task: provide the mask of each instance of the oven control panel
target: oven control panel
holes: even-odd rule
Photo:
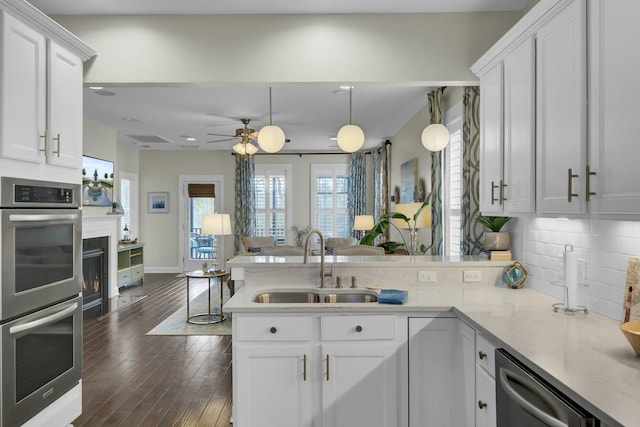
[[[20,185],[15,185],[14,202],[20,203],[24,202],[31,203],[43,203],[66,204],[73,204],[73,190],[69,188],[61,188],[40,186]]]
[[[65,183],[34,180],[6,177],[0,177],[0,207],[5,208],[79,208],[81,201],[81,185]]]

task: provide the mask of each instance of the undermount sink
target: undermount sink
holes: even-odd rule
[[[264,291],[257,294],[253,297],[252,301],[258,303],[288,303],[292,304],[299,303],[372,303],[378,300],[377,293],[374,291],[347,289],[328,289],[306,290],[277,289],[275,290]]]

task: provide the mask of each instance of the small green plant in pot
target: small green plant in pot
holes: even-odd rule
[[[511,220],[511,217],[499,216],[484,216],[480,215],[475,220],[484,225],[489,231],[485,231],[483,235],[483,248],[488,251],[495,250],[508,250],[510,246],[510,234],[506,231],[501,231],[506,223]]]

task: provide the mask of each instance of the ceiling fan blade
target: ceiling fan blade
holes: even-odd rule
[[[225,134],[211,133],[207,133],[207,135],[216,136],[222,136],[231,138],[237,136],[235,135]]]
[[[227,141],[231,141],[237,138],[233,137],[231,137],[229,138],[217,140],[207,141],[204,143],[214,143]]]

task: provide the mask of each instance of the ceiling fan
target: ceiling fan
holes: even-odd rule
[[[248,118],[242,118],[241,121],[243,123],[244,127],[235,130],[235,135],[208,133],[208,135],[226,137],[226,138],[206,142],[211,143],[222,142],[236,139],[240,139],[240,142],[233,147],[234,151],[240,154],[248,154],[250,155],[256,153],[258,150],[256,143],[258,136],[258,132],[254,129],[247,127],[252,120]],[[285,143],[289,143],[291,139],[285,139]]]

